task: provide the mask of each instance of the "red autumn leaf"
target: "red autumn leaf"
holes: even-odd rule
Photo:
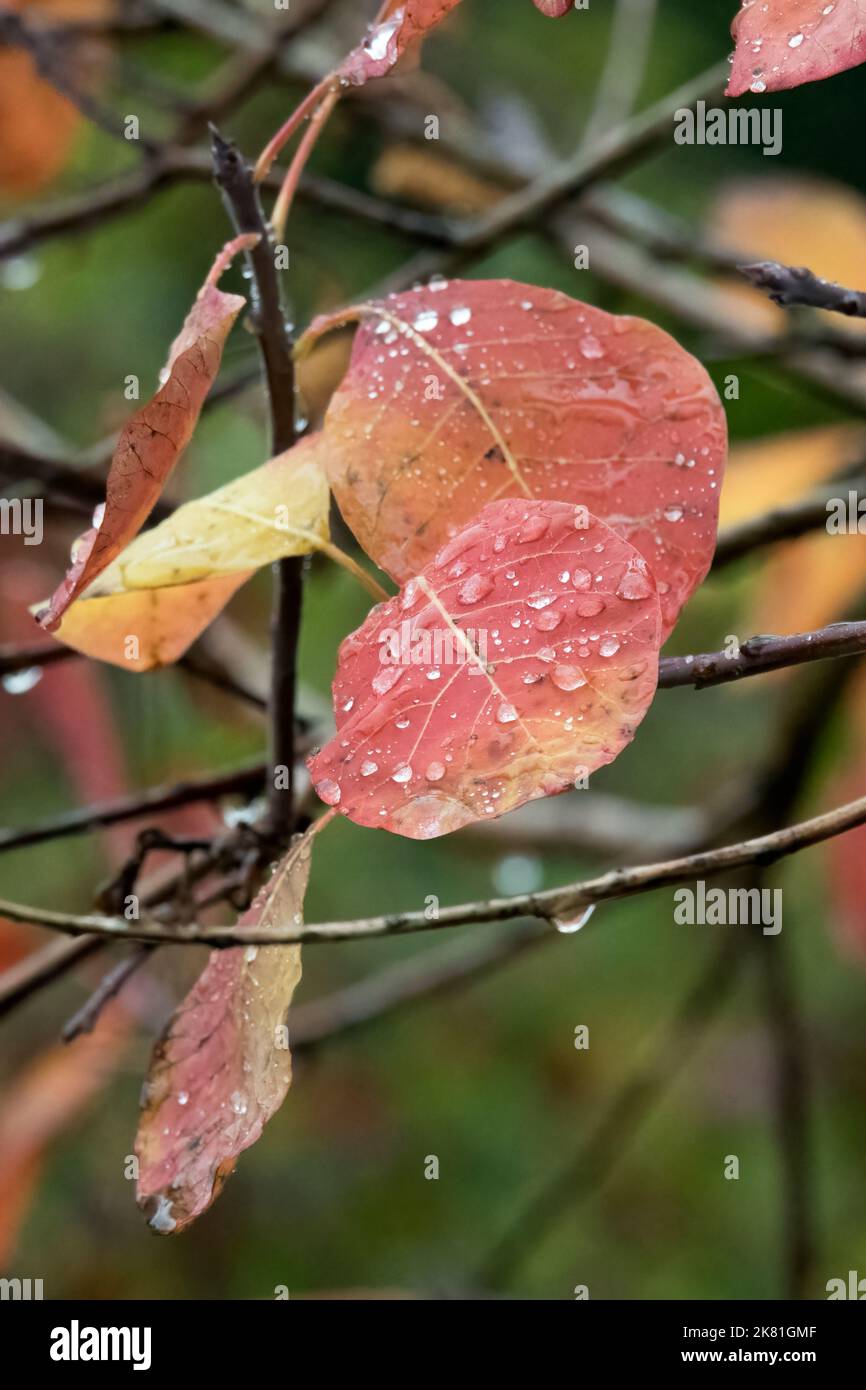
[[[646,557],[658,583],[666,636],[683,605],[708,572],[715,545],[719,494],[726,453],[725,419],[719,398],[704,368],[661,329],[639,318],[612,315],[555,291],[503,281],[437,283],[315,321],[300,351],[337,323],[359,320],[350,367],[329,408],[321,438],[321,457],[344,518],[367,553],[400,584],[428,563],[439,546],[476,515],[485,503],[505,495],[578,502],[611,525]]]
[[[333,691],[338,734],[308,762],[318,795],[356,823],[420,839],[437,837],[474,821],[503,814],[529,800],[564,791],[620,754],[646,712],[656,688],[661,621],[656,587],[641,555],[609,527],[569,503],[512,499],[489,504],[398,596],[374,608],[362,626],[342,644]]]
[[[38,619],[45,630],[54,631],[70,605],[135,537],[155,505],[167,479],[192,437],[202,405],[219,370],[224,343],[246,299],[219,290],[216,282],[234,256],[258,238],[249,235],[234,239],[223,248],[178,336],[172,345],[159,392],[124,425],[109,469],[103,515],[97,525],[77,540],[69,570]]]
[[[239,1154],[258,1140],[264,1126],[281,1105],[291,1084],[291,1057],[283,1031],[291,999],[302,972],[299,946],[243,946],[215,951],[155,1049],[144,1094],[135,1148],[141,1166],[136,1198],[159,1234],[178,1233],[211,1205],[234,1168]],[[309,875],[312,840],[322,821],[296,842],[238,925],[262,930],[300,920]]]
[[[337,76],[354,85],[364,85],[367,81],[384,76],[403,58],[409,48],[421,40],[455,8],[460,0],[386,0],[365,38],[348,56],[337,70]]]
[[[834,75],[866,61],[866,0],[836,0],[832,3],[813,0],[744,0],[741,9],[733,21],[732,32],[736,44],[727,93],[736,97],[747,91],[757,93],[787,89]]]
[[[574,7],[574,0],[532,0],[536,7],[542,14],[548,17],[555,18],[563,17],[570,10]]]

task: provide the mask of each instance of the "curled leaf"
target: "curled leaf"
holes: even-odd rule
[[[44,609],[36,616],[43,627],[53,632],[72,602],[83,593],[139,531],[158,499],[171,471],[190,441],[204,401],[219,370],[224,343],[246,299],[219,290],[216,281],[235,254],[258,240],[253,234],[230,241],[219,256],[170,351],[160,390],[128,421],[121,432],[109,470],[104,508],[96,525],[77,540],[67,574]]]
[[[308,762],[318,796],[357,823],[420,839],[434,838],[477,820],[497,817],[529,800],[566,791],[615,758],[629,742],[656,692],[661,623],[657,589],[642,555],[611,528],[570,503],[513,499],[488,504],[398,596],[374,608],[363,625],[342,644],[334,689],[337,735]]]
[[[306,439],[286,452],[201,499],[184,504],[159,525],[137,537],[66,611],[56,635],[59,639],[87,655],[139,672],[176,661],[256,569],[280,558],[305,554],[328,540],[329,484],[315,458],[315,439]]]
[[[409,49],[419,42],[455,8],[460,0],[385,0],[375,22],[371,25],[365,38],[347,57],[337,71],[337,76],[353,85],[364,85],[367,81],[384,76],[404,57]]]
[[[742,0],[742,7],[732,22],[732,33],[736,44],[727,95],[738,96],[747,91],[754,93],[782,90],[825,78],[858,65],[866,60],[866,0],[835,0],[831,3],[813,0]]]
[[[662,330],[639,318],[612,315],[555,291],[504,281],[443,281],[315,321],[301,345],[302,353],[327,330],[346,321],[359,321],[349,371],[332,400],[321,437],[321,456],[344,518],[367,553],[398,582],[404,582],[488,502],[508,495],[579,502],[611,525],[646,557],[658,583],[666,635],[672,628],[682,606],[707,573],[715,546],[719,494],[726,452],[725,416],[705,368]]]
[[[302,972],[300,946],[240,946],[212,952],[209,961],[155,1049],[144,1091],[135,1148],[141,1166],[136,1199],[159,1234],[178,1233],[211,1205],[234,1168],[239,1154],[256,1142],[265,1124],[281,1106],[291,1084],[292,1069],[286,1021],[289,1006]],[[309,875],[314,827],[297,840],[238,925],[263,930],[295,921],[299,926]]]

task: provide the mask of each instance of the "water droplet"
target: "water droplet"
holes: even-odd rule
[[[20,695],[26,693],[37,685],[43,676],[42,668],[37,666],[11,672],[2,678],[2,687],[9,695]]]
[[[445,774],[445,768],[443,764],[439,762],[433,762],[426,768],[425,776],[428,781],[437,781],[442,779]]]
[[[606,606],[605,601],[598,595],[588,595],[585,597],[581,598],[576,601],[575,606],[576,612],[582,617],[593,617],[603,612]]]
[[[609,657],[613,656],[620,650],[621,644],[617,638],[613,637],[607,637],[599,644],[599,654],[603,657]]]
[[[407,764],[403,764],[392,774],[392,780],[396,783],[401,785],[407,783],[411,780],[413,774],[411,766]]]
[[[637,601],[651,596],[653,591],[652,584],[646,571],[642,564],[632,561],[624,573],[616,590],[616,594],[619,598],[630,601]]]
[[[360,770],[361,776],[366,777],[373,775],[378,771],[378,765],[375,761],[369,760],[365,760],[361,765]]]
[[[497,722],[504,724],[516,721],[518,717],[517,711],[512,704],[504,703],[500,705],[496,716]]]
[[[482,573],[474,573],[459,588],[457,596],[459,602],[464,605],[471,605],[477,603],[487,595],[493,589],[493,581],[490,576]]]
[[[371,682],[373,691],[379,695],[383,695],[392,689],[403,674],[402,668],[395,665],[384,666],[376,674]]]
[[[437,312],[433,310],[424,310],[414,320],[413,327],[417,332],[422,333],[430,332],[436,328],[439,321],[439,317]]]
[[[470,321],[472,316],[472,310],[466,307],[460,307],[452,310],[449,316],[451,323],[456,326],[460,326],[464,325]]]
[[[563,934],[574,934],[581,930],[593,914],[596,905],[592,904],[578,915],[573,917],[565,914],[555,916],[552,920],[557,931]]]
[[[578,689],[586,685],[586,679],[580,667],[565,665],[556,665],[551,675],[551,679],[558,689],[568,692]]]
[[[338,784],[331,779],[324,779],[315,785],[315,790],[320,799],[329,805],[336,805],[340,802],[341,796],[341,790]]]

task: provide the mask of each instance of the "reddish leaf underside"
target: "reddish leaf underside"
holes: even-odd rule
[[[145,1088],[135,1150],[141,1164],[136,1196],[153,1229],[161,1234],[178,1233],[212,1204],[241,1153],[257,1141],[265,1124],[280,1107],[291,1084],[292,1068],[285,1030],[288,1008],[302,972],[300,946],[252,946],[215,950],[155,1049]],[[238,925],[263,930],[302,922],[302,907],[310,870],[312,831],[294,845]]]
[[[461,0],[387,0],[362,43],[350,53],[337,70],[337,76],[354,85],[364,85],[367,81],[384,76],[402,59],[412,45],[420,41],[454,9]]]
[[[318,796],[357,823],[419,839],[434,838],[477,820],[499,816],[529,800],[565,791],[617,756],[631,739],[656,689],[661,623],[656,587],[641,554],[608,526],[568,503],[511,499],[489,504],[398,596],[374,608],[362,626],[343,642],[333,689],[337,734],[309,763]]]
[[[55,631],[67,609],[138,533],[156,503],[169,476],[192,437],[202,406],[219,369],[224,343],[245,301],[244,297],[220,291],[215,281],[234,255],[257,238],[244,235],[224,247],[172,347],[159,391],[124,426],[111,462],[106,487],[106,499],[99,523],[77,540],[68,572],[37,620],[46,630]]]
[[[727,92],[734,97],[748,91],[756,93],[786,89],[831,76],[866,61],[866,0],[772,0],[743,0],[743,6],[732,22],[732,32],[736,45]]]
[[[681,608],[708,571],[715,546],[719,495],[726,454],[726,422],[716,390],[701,364],[658,327],[638,318],[612,315],[551,290],[504,281],[443,281],[314,322],[307,345],[337,323],[359,320],[350,367],[329,408],[321,438],[321,457],[345,520],[369,555],[400,584],[424,567],[442,543],[475,517],[483,504],[504,496],[528,496],[580,503],[623,535],[646,557],[657,580],[666,636]]]

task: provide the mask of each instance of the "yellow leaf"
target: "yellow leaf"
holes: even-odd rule
[[[314,457],[315,441],[307,438],[287,452],[203,498],[185,504],[158,526],[138,536],[67,610],[56,636],[84,654],[139,672],[176,661],[256,569],[282,558],[305,554],[328,543],[328,484]]]

